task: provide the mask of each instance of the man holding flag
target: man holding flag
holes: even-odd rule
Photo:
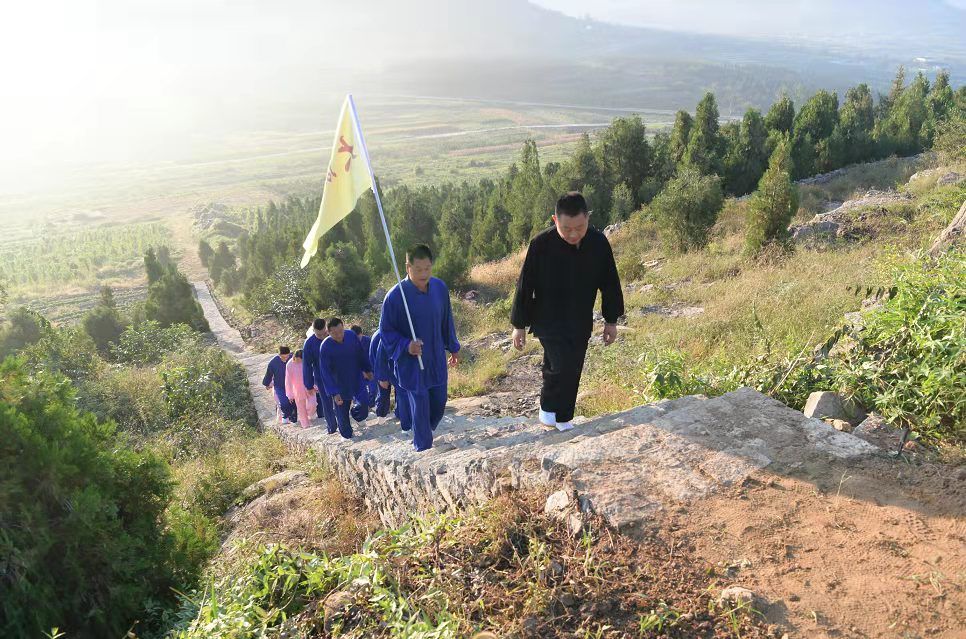
[[[420,245],[407,255],[407,270],[410,277],[404,282],[401,277],[369,156],[353,100],[350,94],[343,105],[335,134],[318,216],[303,244],[305,252],[301,264],[303,269],[317,252],[320,238],[353,210],[359,198],[367,189],[372,189],[387,243],[390,258],[398,283],[387,296],[380,325],[385,347],[395,361],[396,372],[401,387],[407,391],[411,386],[417,393],[410,397],[415,446],[418,451],[432,446],[432,431],[440,421],[446,400],[446,360],[443,350],[451,352],[450,365],[458,363],[459,343],[456,338],[447,288],[442,281],[431,277],[432,254],[427,246]],[[411,313],[408,297],[420,295],[418,313]],[[407,355],[405,361],[401,363],[393,352],[399,349]],[[388,306],[390,318],[385,317]],[[424,350],[428,361],[424,363]]]
[[[446,351],[450,353],[448,365],[458,365],[460,345],[456,334],[448,289],[443,281],[432,276],[433,253],[425,244],[419,244],[406,252],[406,266],[408,277],[392,288],[384,300],[380,322],[380,333],[383,346],[394,363],[397,380],[409,400],[413,434],[413,445],[417,452],[432,448],[433,432],[441,421],[446,406],[448,377]],[[413,331],[419,338],[409,338]]]

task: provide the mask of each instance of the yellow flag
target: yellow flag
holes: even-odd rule
[[[347,97],[343,105],[336,130],[318,217],[303,244],[305,252],[300,265],[304,268],[317,251],[319,238],[353,210],[360,196],[373,186],[371,178],[360,152],[362,147],[358,143],[355,124],[350,103],[351,98]]]

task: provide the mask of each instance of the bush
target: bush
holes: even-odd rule
[[[41,339],[23,350],[22,356],[31,370],[63,375],[75,382],[92,379],[98,375],[105,365],[99,354],[93,341],[84,331],[74,328],[62,328],[46,330]]]
[[[98,305],[83,317],[82,324],[84,331],[92,338],[100,353],[105,354],[109,353],[113,345],[117,343],[124,328],[124,323],[116,308],[103,305]]]
[[[25,347],[38,342],[50,326],[49,322],[38,313],[26,307],[19,307],[10,313],[8,324],[0,333],[0,358],[16,353]]]
[[[176,324],[163,328],[160,323],[154,320],[146,320],[133,323],[121,334],[112,354],[119,362],[139,365],[156,364],[169,352],[189,352],[200,348],[199,336],[188,325]]]
[[[229,420],[241,420],[254,424],[256,420],[254,410],[247,387],[247,379],[243,370],[228,354],[218,348],[204,348],[188,352],[176,352],[169,354],[158,368],[162,384],[161,391],[167,405],[169,417],[173,420],[194,419],[204,415],[218,415]]]
[[[944,255],[934,262],[923,256],[895,267],[895,294],[884,306],[867,314],[864,329],[857,334],[855,346],[833,361],[833,371],[841,387],[858,398],[862,404],[877,411],[889,420],[912,428],[924,437],[960,443],[966,442],[966,284],[966,252],[959,248]]]
[[[651,203],[650,210],[659,223],[665,243],[673,250],[683,252],[705,246],[711,229],[723,204],[723,195],[719,178],[715,176],[704,176],[692,168],[682,168],[677,177],[671,180]]]
[[[155,371],[149,368],[115,368],[106,371],[90,382],[83,385],[78,395],[78,406],[96,415],[100,421],[110,420],[115,422],[121,431],[136,438],[138,442],[146,441],[166,429],[168,425],[168,412],[161,390],[161,380]]]
[[[37,636],[57,625],[71,636],[122,636],[149,598],[166,599],[175,583],[169,560],[170,539],[163,529],[162,516],[172,488],[165,463],[152,454],[135,452],[119,441],[113,423],[98,423],[93,416],[76,410],[71,389],[62,378],[44,373],[29,376],[20,361],[8,360],[0,366],[0,552],[5,568],[0,584],[0,635],[5,636]]]

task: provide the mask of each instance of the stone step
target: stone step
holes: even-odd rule
[[[541,487],[564,490],[576,497],[583,510],[596,512],[621,531],[642,530],[657,511],[671,504],[693,504],[767,467],[785,468],[873,454],[878,449],[862,440],[837,430],[746,387],[714,398],[694,396],[662,401],[583,421],[568,432],[548,431],[533,419],[509,417],[482,417],[466,413],[481,402],[461,401],[443,417],[431,451],[414,452],[410,434],[401,431],[395,418],[371,419],[358,426],[351,441],[329,433],[315,419],[313,428],[277,424],[274,398],[260,384],[270,355],[247,353],[240,335],[223,320],[205,284],[194,285],[216,339],[245,367],[259,416],[265,427],[274,429],[286,440],[314,447],[347,485],[351,486],[388,525],[397,525],[412,515],[482,503],[509,488]]]

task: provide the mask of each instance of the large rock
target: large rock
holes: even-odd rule
[[[859,424],[866,417],[865,413],[855,401],[843,399],[838,393],[827,391],[818,391],[810,394],[802,412],[808,417],[827,420],[840,420],[845,421],[854,426]]]

